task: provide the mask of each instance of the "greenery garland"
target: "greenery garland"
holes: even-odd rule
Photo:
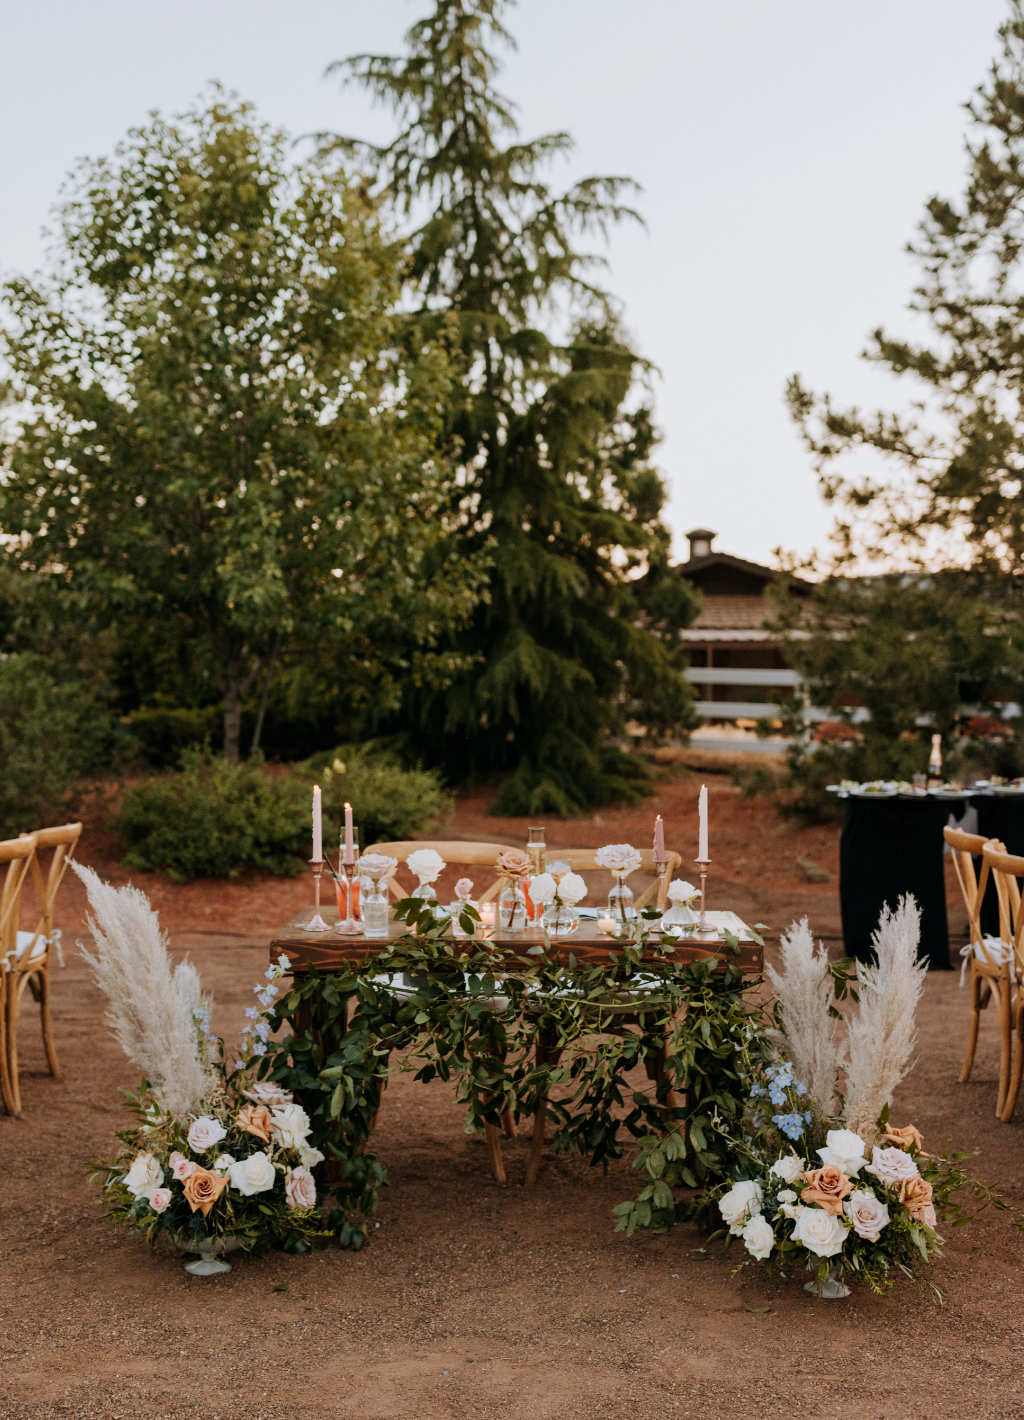
[[[410,931],[369,960],[332,974],[308,973],[278,1002],[268,1018],[283,1039],[270,1042],[259,1070],[295,1094],[313,1123],[312,1143],[326,1155],[319,1184],[332,1190],[337,1202],[328,1222],[343,1247],[361,1248],[387,1174],[368,1145],[388,1079],[393,1072],[413,1070],[417,1080],[452,1079],[467,1110],[467,1133],[500,1124],[506,1110],[518,1120],[544,1107],[554,1126],[554,1150],[587,1155],[594,1166],[622,1157],[630,1140],[666,1139],[678,1182],[701,1197],[676,1203],[670,1188],[656,1180],[636,1201],[619,1205],[634,1226],[665,1227],[690,1215],[705,1223],[709,1190],[728,1177],[738,1161],[721,1123],[736,1124],[743,1114],[751,1078],[775,1053],[765,1038],[761,1009],[744,998],[759,982],[715,958],[684,964],[674,960],[672,943],[653,941],[642,917],[602,966],[554,957],[549,938],[514,955],[473,938],[451,939],[448,918],[438,921],[419,899],[405,899],[394,910]],[[641,1063],[660,1078],[656,1090],[634,1090],[626,1075]],[[471,933],[478,915],[467,907],[461,925]],[[547,1099],[550,1087],[559,1087],[559,1099]]]

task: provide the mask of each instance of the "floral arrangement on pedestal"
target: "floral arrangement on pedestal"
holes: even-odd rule
[[[209,1255],[237,1248],[260,1253],[276,1247],[296,1253],[327,1244],[332,1235],[321,1223],[312,1168],[325,1157],[308,1143],[311,1121],[289,1091],[254,1078],[271,1031],[269,1019],[288,961],[283,957],[253,990],[259,1004],[249,1008],[242,1055],[229,1070],[210,1030],[211,1002],[202,996],[198,974],[187,960],[173,967],[157,917],[143,893],[131,887],[115,889],[89,869],[73,863],[88,890],[94,954],[82,952],[110,1003],[113,1031],[131,1060],[143,1069],[146,1079],[125,1106],[135,1115],[133,1126],[116,1134],[120,1145],[113,1156],[92,1165],[92,1176],[103,1184],[101,1203],[109,1220],[143,1232],[152,1245],[162,1236],[184,1250]]]

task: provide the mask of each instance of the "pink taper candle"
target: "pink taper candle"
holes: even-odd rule
[[[665,853],[664,828],[662,816],[659,814],[656,819],[654,839],[654,862],[661,863],[665,861]]]
[[[322,830],[321,791],[319,786],[314,786],[313,793],[312,818],[313,861],[322,862],[323,858],[322,841]]]
[[[698,861],[709,861],[708,844],[707,787],[702,785],[700,792],[699,801],[699,842]]]
[[[353,818],[351,804],[346,802],[344,807],[345,811],[345,844],[343,862],[350,865],[354,862],[353,827]]]

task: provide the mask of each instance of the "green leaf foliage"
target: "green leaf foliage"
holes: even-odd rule
[[[209,105],[132,132],[112,160],[82,162],[69,185],[52,273],[8,282],[5,345],[13,395],[27,410],[10,443],[0,502],[6,561],[60,591],[79,614],[121,629],[128,645],[174,644],[185,680],[213,674],[223,702],[225,754],[238,759],[241,701],[288,666],[319,658],[331,666],[330,685],[380,686],[387,665],[402,680],[415,670],[415,654],[469,614],[483,571],[466,550],[457,558],[442,545],[451,469],[436,451],[450,385],[446,326],[416,337],[394,317],[404,258],[359,182],[338,165],[291,161],[286,136],[257,124],[249,107],[215,93]]]
[[[382,201],[412,228],[408,238],[408,338],[429,341],[447,323],[454,333],[456,376],[442,438],[460,468],[449,506],[452,552],[491,557],[489,595],[444,643],[458,662],[441,684],[407,686],[400,713],[385,720],[456,780],[508,771],[495,812],[570,814],[613,799],[636,801],[646,790],[641,772],[605,748],[632,713],[656,729],[680,729],[689,723],[690,690],[682,675],[681,630],[696,609],[692,592],[668,568],[669,535],[660,518],[666,490],[650,459],[657,435],[641,393],[645,365],[622,331],[610,298],[593,283],[597,259],[577,249],[577,237],[636,215],[624,202],[636,185],[620,177],[589,177],[563,193],[554,191],[542,176],[546,164],[572,147],[566,132],[520,141],[509,103],[492,88],[497,66],[489,45],[510,42],[500,23],[502,0],[437,0],[430,15],[411,28],[405,57],[363,55],[332,65],[332,71],[364,86],[396,115],[400,131],[386,147],[324,138],[323,152],[354,154],[371,173]]]

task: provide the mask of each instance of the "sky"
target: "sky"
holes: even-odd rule
[[[622,303],[625,324],[655,370],[654,400],[676,557],[685,558],[689,528],[715,529],[718,549],[769,563],[777,547],[805,556],[825,542],[832,519],[782,399],[791,373],[843,403],[903,408],[914,392],[858,358],[875,327],[922,338],[927,332],[906,312],[916,268],[905,250],[931,194],[956,196],[963,188],[965,103],[994,57],[1006,0],[773,0],[522,0],[505,15],[518,49],[507,55],[498,87],[516,102],[523,136],[568,129],[577,148],[549,174],[556,187],[590,174],[625,174],[639,181],[644,228],[621,227],[608,245],[606,284]],[[392,120],[361,92],[322,77],[329,61],[357,52],[398,53],[407,26],[429,11],[429,0],[187,0],[161,5],[133,0],[0,0],[4,82],[0,90],[0,272],[31,271],[45,262],[44,228],[66,173],[80,156],[105,154],[151,111],[180,112],[214,79],[255,103],[262,118],[299,136],[328,129],[383,140]]]

